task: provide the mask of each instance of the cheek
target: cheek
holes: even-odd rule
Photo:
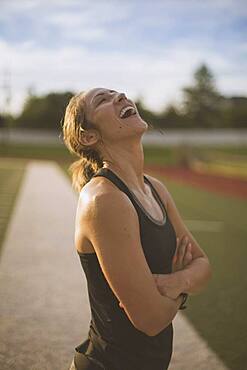
[[[96,118],[98,123],[103,129],[104,130],[111,129],[114,127],[116,127],[121,128],[123,125],[119,118],[118,118],[117,114],[113,108],[113,107],[108,106],[110,107],[105,106],[104,109],[102,106],[102,109],[98,113]]]

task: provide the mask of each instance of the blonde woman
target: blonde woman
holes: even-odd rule
[[[184,309],[187,296],[202,291],[211,276],[211,267],[207,257],[185,225],[179,214],[172,197],[163,183],[157,179],[144,173],[144,157],[141,139],[148,128],[148,124],[140,116],[134,103],[122,93],[104,88],[95,88],[72,97],[66,109],[63,126],[63,135],[65,144],[70,151],[81,158],[70,166],[74,188],[80,193],[78,203],[75,228],[75,244],[82,267],[87,279],[89,300],[91,309],[91,318],[88,337],[75,348],[75,355],[70,369],[85,370],[96,369],[119,370],[164,370],[168,368],[172,356],[173,333],[172,321],[180,308]]]

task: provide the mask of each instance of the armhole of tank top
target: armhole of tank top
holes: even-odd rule
[[[157,191],[152,183],[147,177],[148,176],[144,175],[144,178],[149,185],[150,185],[151,189],[152,191],[153,189],[153,193],[156,199],[160,205],[163,209],[167,217],[168,213],[167,215],[167,210],[165,205]]]
[[[168,219],[168,215],[165,207],[158,193],[152,184],[150,180],[144,175],[143,174],[144,180],[147,184],[148,183],[151,189],[153,195],[160,206],[162,210],[164,218],[163,217],[163,222],[161,223],[153,218],[150,214],[148,214],[134,193],[132,193],[124,182],[112,171],[108,169],[106,169],[100,168],[102,169],[98,170],[94,177],[101,176],[106,178],[114,184],[118,189],[126,194],[132,203],[138,213],[139,213],[139,209],[154,223],[163,226],[166,221],[167,217]]]
[[[135,195],[130,191],[126,185],[113,171],[102,168],[100,168],[94,175],[93,177],[103,176],[113,183],[118,189],[122,191],[129,197],[133,204],[133,200],[137,200],[138,205],[139,204],[138,199],[136,199]],[[151,189],[151,190],[164,212],[165,216],[168,216],[167,210],[157,191],[151,181],[144,174],[144,180],[150,185]],[[107,174],[109,175],[107,177],[106,173]]]

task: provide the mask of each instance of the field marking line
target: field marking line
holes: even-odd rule
[[[221,232],[224,228],[224,222],[222,221],[215,221],[197,220],[183,220],[190,231],[194,231],[213,232]]]

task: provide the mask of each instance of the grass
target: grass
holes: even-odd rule
[[[0,252],[7,229],[10,217],[14,207],[15,201],[25,172],[26,160],[18,160],[12,161],[0,159]]]
[[[247,154],[247,146],[229,146],[225,145],[227,146],[211,147],[195,147],[201,150],[202,152],[207,153],[214,151],[216,155],[219,154],[232,155],[245,156],[246,158]]]
[[[197,146],[193,147],[185,146],[170,147],[144,146],[145,163],[168,164],[175,164],[186,156],[191,155],[203,157],[204,156],[214,155],[222,158],[237,155],[246,159],[247,153],[247,146],[241,146],[237,147],[227,146],[213,147]],[[59,145],[23,144],[9,143],[9,144],[0,144],[0,157],[5,157],[33,159],[39,159],[54,160],[58,162],[70,162],[77,158],[76,156],[72,156],[64,145]]]
[[[213,277],[204,291],[200,294],[189,297],[188,309],[183,312],[193,324],[197,330],[230,369],[243,370],[243,365],[246,361],[247,325],[246,317],[247,297],[246,292],[247,284],[246,269],[247,251],[246,247],[247,231],[247,202],[230,197],[221,196],[187,185],[182,185],[160,176],[160,180],[164,182],[172,195],[184,221],[191,220],[219,221],[223,222],[223,230],[216,232],[190,230],[209,258],[213,269]]]
[[[62,162],[71,161],[72,156],[64,146],[60,145],[46,145],[16,144],[11,143],[7,145],[0,145],[0,157],[5,158],[3,157],[16,158],[35,159],[54,160],[58,162]]]

